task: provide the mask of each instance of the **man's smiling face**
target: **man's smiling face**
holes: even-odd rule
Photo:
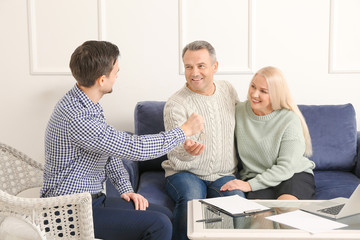
[[[211,95],[214,93],[215,87],[213,83],[213,75],[217,72],[218,66],[218,61],[213,62],[213,60],[210,55],[207,49],[201,49],[193,51],[190,50],[186,51],[183,58],[185,70],[185,76],[187,83],[187,87],[193,91],[200,94],[205,95]]]

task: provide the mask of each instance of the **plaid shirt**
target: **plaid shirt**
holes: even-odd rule
[[[45,165],[43,186],[41,192],[41,197],[47,197],[86,192],[93,194],[102,191],[104,182],[108,177],[120,193],[131,192],[133,191],[128,174],[121,159],[124,158],[137,161],[141,161],[155,158],[165,154],[178,145],[184,142],[185,136],[183,130],[179,127],[169,131],[151,135],[138,136],[118,131],[106,123],[102,108],[99,103],[95,104],[88,98],[86,94],[75,85],[57,104],[51,117],[46,130],[45,139]]]

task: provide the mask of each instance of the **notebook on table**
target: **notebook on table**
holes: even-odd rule
[[[216,210],[224,213],[231,216],[245,216],[271,210],[271,209],[267,207],[255,202],[256,201],[251,201],[241,197],[238,195],[234,195],[230,196],[218,197],[214,198],[200,199],[199,201],[207,205]]]

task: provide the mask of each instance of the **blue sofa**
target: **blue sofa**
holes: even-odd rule
[[[316,187],[316,192],[315,199],[329,199],[337,197],[349,197],[360,182],[360,159],[359,155],[360,145],[360,132],[357,131],[355,114],[355,110],[351,104],[346,104],[342,105],[300,105],[299,107],[303,114],[307,122],[312,139],[313,149],[314,155],[310,158],[317,164],[314,172]],[[147,198],[150,203],[165,206],[172,210],[174,206],[174,202],[168,197],[164,189],[165,180],[161,162],[168,157],[165,155],[157,159],[141,162],[135,162],[127,160],[123,160],[126,167],[129,173],[131,181],[135,191]],[[137,103],[135,110],[135,134],[139,135],[156,133],[164,131],[163,112],[165,102],[147,101]],[[108,197],[121,197],[112,185],[108,180],[106,189]]]

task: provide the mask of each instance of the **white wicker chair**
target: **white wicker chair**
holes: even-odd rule
[[[13,195],[16,195],[23,191],[36,187],[42,187],[43,169],[42,164],[30,158],[24,154],[17,150],[5,144],[0,143],[0,189]]]
[[[30,188],[39,187],[42,185],[43,168],[42,164],[35,161],[10,146],[0,143],[0,225],[6,217],[15,217],[24,221],[37,231],[41,239],[94,239],[94,235],[92,214],[91,197],[89,193],[83,193],[47,198],[26,198],[14,196],[19,193]]]

